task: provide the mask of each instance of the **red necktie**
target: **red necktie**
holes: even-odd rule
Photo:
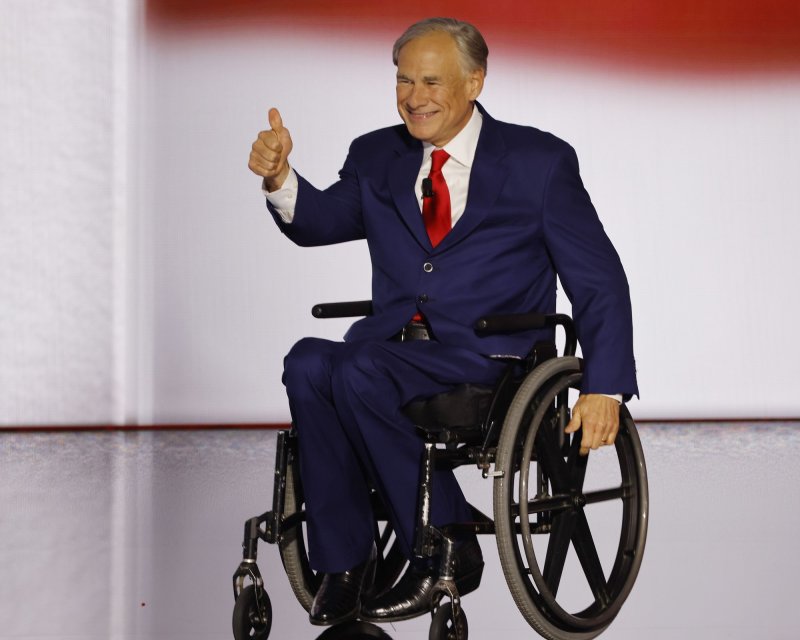
[[[442,167],[450,156],[446,151],[440,149],[432,152],[431,158],[432,164],[428,178],[430,178],[433,196],[423,198],[423,217],[427,231],[433,247],[437,245],[451,229],[451,217],[450,194],[442,172]]]
[[[431,156],[432,166],[428,177],[431,182],[432,195],[423,198],[423,218],[432,246],[435,247],[451,229],[451,218],[450,197],[448,188],[441,170],[443,165],[450,157],[446,151],[442,149],[433,151]],[[418,312],[412,318],[412,322],[423,322],[423,316]]]

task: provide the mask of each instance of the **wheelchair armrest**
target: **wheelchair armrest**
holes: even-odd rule
[[[563,326],[566,336],[564,355],[571,356],[575,354],[577,341],[574,325],[571,318],[565,314],[551,314],[528,313],[524,314],[508,314],[484,317],[479,319],[474,328],[480,333],[500,333],[540,329],[547,327]],[[355,301],[317,304],[312,307],[312,315],[319,319],[364,316],[372,315],[372,300]]]
[[[540,313],[528,313],[524,314],[508,314],[482,317],[477,322],[475,326],[476,331],[484,333],[502,333],[526,330],[542,329],[549,326],[547,320],[548,316]]]
[[[563,326],[565,334],[564,356],[574,356],[577,345],[577,338],[572,318],[565,314],[552,314],[526,313],[524,314],[509,314],[483,317],[478,320],[475,326],[475,330],[480,333],[505,333],[519,331],[541,329],[547,327]]]
[[[356,301],[318,304],[312,307],[311,313],[314,317],[322,319],[329,318],[338,318],[362,316],[368,316],[372,315],[372,300],[364,300],[362,301]]]

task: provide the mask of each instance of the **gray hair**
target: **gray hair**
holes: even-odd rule
[[[467,73],[480,68],[485,74],[487,70],[488,47],[483,37],[476,27],[469,23],[452,18],[435,17],[420,21],[410,26],[394,43],[392,55],[395,66],[397,65],[400,50],[411,40],[435,32],[448,33],[454,40],[462,61],[462,66]]]

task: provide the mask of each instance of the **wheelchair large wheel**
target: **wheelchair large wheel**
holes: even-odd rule
[[[581,379],[580,360],[571,356],[545,362],[524,380],[508,411],[498,445],[495,467],[494,510],[500,561],[513,598],[526,620],[540,635],[551,640],[587,640],[600,634],[614,619],[632,588],[640,566],[645,545],[648,516],[648,490],[645,463],[636,428],[624,404],[620,411],[620,429],[613,449],[592,451],[588,456],[579,456],[581,432],[568,436],[563,431]]]
[[[298,520],[298,525],[283,532],[279,545],[280,556],[291,587],[297,599],[306,611],[310,610],[321,579],[310,567],[307,552],[305,530],[305,517]],[[398,579],[407,564],[407,560],[400,550],[391,525],[383,518],[379,516],[376,525],[376,541],[378,556],[373,594],[378,595],[388,590]],[[292,455],[287,466],[284,514],[285,519],[303,511],[303,501],[297,466],[297,457]]]

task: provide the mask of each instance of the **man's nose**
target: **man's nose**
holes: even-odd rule
[[[414,84],[406,101],[410,108],[417,108],[427,103],[428,97],[427,87],[421,84]]]

